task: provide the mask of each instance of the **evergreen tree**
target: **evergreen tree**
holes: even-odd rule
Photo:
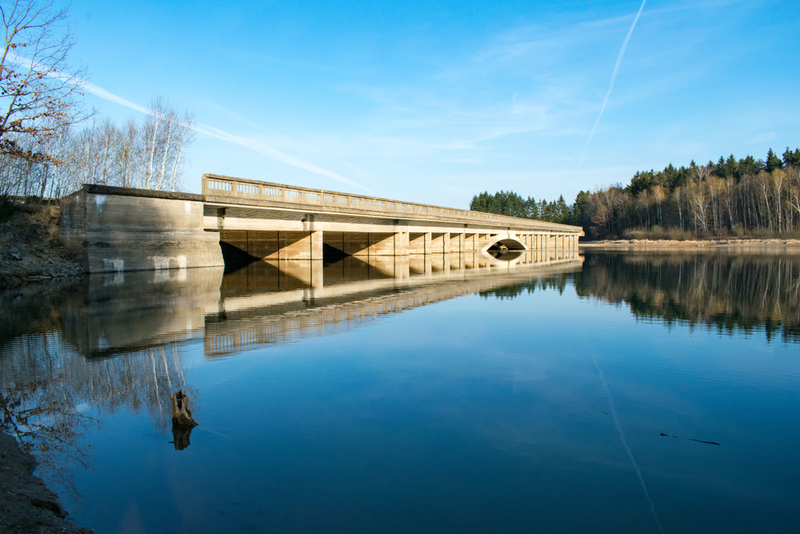
[[[572,207],[572,211],[569,223],[578,226],[583,226],[584,224],[583,216],[589,193],[582,190],[577,195]]]
[[[765,163],[765,169],[767,172],[771,172],[774,170],[779,169],[783,167],[783,161],[775,154],[771,148],[770,148],[768,152],[767,159]]]
[[[796,149],[793,153],[788,146],[783,154],[783,161],[785,166],[793,166],[800,167],[800,149]]]
[[[570,214],[570,210],[561,194],[556,202],[556,214],[557,220],[553,222],[565,223],[563,224],[569,223]]]
[[[527,214],[528,218],[535,219],[539,219],[540,217],[538,206],[535,199],[529,196],[526,202],[526,206]]]
[[[731,177],[740,178],[740,172],[739,165],[732,153],[726,160],[721,156],[714,168],[714,174],[722,178],[729,178]]]
[[[746,157],[739,160],[739,176],[737,177],[740,181],[742,177],[749,175],[750,176],[755,176],[764,169],[764,162],[761,160],[756,160],[753,156],[749,155]]]

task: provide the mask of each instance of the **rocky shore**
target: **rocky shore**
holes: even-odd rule
[[[92,530],[75,525],[66,519],[67,513],[57,501],[57,495],[48,489],[40,479],[32,474],[37,462],[30,454],[22,452],[13,437],[0,432],[0,533],[19,534],[92,534]]]

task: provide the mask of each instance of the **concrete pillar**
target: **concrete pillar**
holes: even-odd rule
[[[409,238],[409,232],[398,232],[393,235],[394,241],[394,256],[406,256],[410,253]]]
[[[323,260],[323,232],[320,230],[310,232],[310,258],[313,260]],[[316,270],[318,270],[321,277],[321,268]],[[320,279],[320,287],[321,285],[321,278]]]
[[[464,249],[465,236],[463,232],[458,234],[453,234],[450,239],[450,243],[448,249],[449,253],[459,254],[463,253]]]

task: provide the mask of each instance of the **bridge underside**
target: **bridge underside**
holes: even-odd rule
[[[345,217],[328,214],[311,214],[299,212],[262,210],[206,205],[204,212],[204,229],[208,232],[219,232],[219,240],[226,257],[256,260],[303,259],[322,259],[339,256],[369,257],[426,254],[455,254],[496,250],[578,250],[578,234],[547,231],[520,231],[463,225],[455,226],[427,221],[378,219]]]

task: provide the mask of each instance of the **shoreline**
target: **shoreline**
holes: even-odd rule
[[[32,455],[21,450],[14,437],[0,431],[0,531],[18,534],[92,534],[92,530],[74,524],[66,519],[68,513],[58,502],[58,495],[47,487],[41,479],[33,474],[37,462]]]
[[[687,240],[683,241],[675,240],[627,239],[579,242],[579,250],[647,250],[652,251],[683,250],[699,251],[748,250],[781,251],[789,249],[797,249],[800,254],[800,239],[718,238],[703,240]]]

